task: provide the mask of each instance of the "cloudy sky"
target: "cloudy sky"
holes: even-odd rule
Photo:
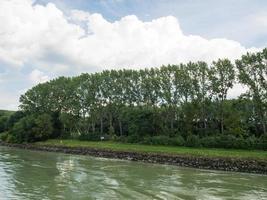
[[[53,0],[0,0],[0,109],[17,109],[19,96],[35,84],[46,81],[60,75],[72,76],[85,72],[93,72],[105,69],[155,67],[164,64],[176,64],[182,62],[201,60],[209,62],[214,59],[227,57],[234,60],[247,51],[255,51],[267,46],[267,1],[262,0],[167,0]],[[237,88],[229,95],[233,95],[241,88]]]

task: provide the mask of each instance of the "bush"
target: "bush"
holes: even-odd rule
[[[179,146],[184,146],[185,145],[185,141],[183,137],[179,135],[178,136],[171,138],[170,139],[170,145]]]
[[[198,136],[191,134],[187,137],[185,145],[189,147],[199,147],[200,145],[200,141]]]
[[[223,148],[242,149],[267,149],[267,142],[264,142],[263,138],[260,142],[260,139],[256,138],[254,135],[245,139],[246,138],[241,137],[237,137],[232,135],[218,135],[216,136],[212,136],[201,138],[200,142],[202,147],[213,148]]]
[[[255,148],[265,150],[267,150],[267,134],[263,135],[259,138],[257,140],[257,144],[256,142]]]
[[[169,145],[171,143],[171,139],[167,136],[155,136],[151,137],[151,144],[154,145]]]
[[[40,140],[44,140],[50,138],[51,135],[52,137],[53,129],[53,125],[51,116],[47,114],[42,114],[37,116],[34,121],[34,125],[31,130],[34,137],[35,142],[36,141]]]
[[[167,136],[157,136],[149,137],[150,136],[146,137],[142,140],[144,141],[141,141],[142,144],[157,145],[169,145],[170,143],[170,138]]]
[[[233,135],[223,135],[219,137],[218,146],[220,148],[233,148],[242,149],[247,148],[246,143],[246,141],[242,138],[238,138]]]
[[[50,115],[46,114],[44,114],[37,116],[33,115],[29,115],[22,118],[17,122],[14,125],[9,132],[10,137],[6,138],[6,140],[10,140],[8,142],[20,143],[27,142],[31,142],[43,140],[48,139],[51,135],[53,131],[53,129]]]
[[[6,127],[8,130],[12,128],[16,122],[17,122],[24,117],[25,117],[25,113],[21,111],[16,111],[18,112],[13,113],[9,118],[6,123]]]
[[[110,135],[102,135],[99,133],[90,133],[86,134],[81,134],[78,138],[79,140],[86,141],[101,141],[103,140],[106,141],[111,139]],[[101,138],[102,138],[104,139],[101,140]]]
[[[131,135],[127,137],[126,142],[129,143],[137,143],[141,142],[143,138],[142,139],[139,135],[133,134],[135,135]]]
[[[0,133],[6,131],[7,130],[7,126],[6,125],[8,120],[8,116],[0,116]]]
[[[218,137],[214,136],[209,136],[207,137],[201,138],[200,142],[202,147],[204,147],[211,148],[209,147],[215,148],[219,146],[218,144],[219,140]]]
[[[22,118],[17,122],[16,122],[9,132],[12,137],[12,140],[8,142],[16,143],[31,142],[35,141],[34,140],[34,137],[31,130],[34,126],[34,117],[30,116]]]
[[[257,145],[258,140],[254,135],[250,137],[248,137],[245,141],[246,145],[246,149],[255,149]]]
[[[183,146],[185,142],[182,136],[170,137],[162,135],[161,136],[145,137],[141,143],[143,144],[158,145],[168,145],[179,146]]]
[[[127,137],[125,136],[118,136],[120,137],[116,137],[115,136],[114,141],[125,143],[127,142]]]
[[[0,140],[3,141],[7,141],[8,136],[8,132],[2,132],[0,135]]]
[[[8,133],[9,132],[4,132],[4,133],[0,135],[0,140],[8,143],[12,143],[14,140],[15,142],[15,140],[14,136]]]

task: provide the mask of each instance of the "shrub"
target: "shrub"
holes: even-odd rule
[[[171,143],[171,139],[167,136],[155,136],[151,137],[151,144],[154,145],[169,145]]]
[[[100,135],[102,134],[95,132],[97,133],[91,133],[81,134],[78,138],[79,140],[86,141],[99,141],[103,140],[106,141],[111,139],[110,135]],[[102,138],[104,139],[101,139]]]
[[[250,137],[248,137],[245,141],[246,145],[246,149],[255,149],[258,141],[256,137],[254,135]]]
[[[141,142],[143,144],[158,145],[170,145],[171,141],[171,139],[167,136],[156,136],[150,137],[148,136],[144,138]]]
[[[9,132],[3,132],[5,133],[1,134],[0,139],[1,140],[5,142],[10,143],[14,142],[15,140],[14,136],[8,133]]]
[[[211,147],[215,148],[218,147],[218,141],[219,141],[218,137],[214,136],[209,136],[207,137],[201,138],[200,142],[201,144],[201,146],[209,148]]]
[[[149,136],[144,138],[141,143],[143,144],[158,145],[169,145],[178,146],[182,146],[186,143],[185,142],[182,136],[170,137],[162,135],[158,136],[149,137]]]
[[[31,130],[35,141],[38,140],[44,140],[50,138],[53,132],[53,128],[52,117],[50,115],[46,114],[41,114],[43,115],[39,115],[35,118],[33,128],[32,126],[32,130]]]
[[[16,122],[9,132],[12,137],[12,140],[8,142],[18,143],[29,142],[35,141],[34,140],[34,136],[32,135],[32,131],[31,131],[34,125],[34,117],[30,116],[26,117],[21,118],[18,122]]]
[[[139,143],[143,144],[147,144],[151,145],[152,144],[152,140],[150,136],[147,136],[143,138],[143,140]]]
[[[250,146],[247,145],[247,143],[246,139],[245,139],[241,137],[237,138],[236,137],[234,141],[233,139],[233,142],[232,146],[228,147],[230,148],[241,149],[250,149]]]
[[[8,120],[8,116],[0,116],[0,133],[6,131],[7,130],[7,126],[6,125]]]
[[[131,135],[127,137],[126,142],[129,143],[138,143],[143,140],[142,139],[139,135],[133,134],[135,135]]]
[[[7,141],[8,136],[8,132],[2,132],[0,135],[0,140],[3,141]]]
[[[9,132],[10,137],[8,138],[9,142],[20,143],[27,142],[31,142],[43,140],[48,139],[51,135],[53,131],[53,129],[50,115],[46,114],[36,116],[34,115],[29,115],[22,118],[17,122],[14,125]]]
[[[259,138],[257,140],[257,144],[256,142],[255,148],[265,150],[267,150],[267,134],[263,135]]]
[[[201,146],[211,148],[224,148],[243,149],[253,149],[257,148],[260,149],[262,148],[258,141],[259,141],[255,136],[247,137],[249,138],[238,137],[231,135],[215,135],[217,136],[212,136],[201,138],[200,142],[201,144]]]
[[[170,145],[178,146],[182,146],[185,145],[185,141],[183,137],[179,135],[178,136],[171,138],[170,139]]]
[[[125,142],[126,144],[127,140],[127,137],[125,136],[118,136],[120,137],[116,137],[115,136],[114,141],[121,142]]]
[[[24,117],[25,117],[25,113],[21,111],[16,111],[18,112],[13,113],[9,118],[6,123],[6,127],[7,129],[11,129],[14,125],[14,124]]]
[[[198,136],[191,134],[187,137],[186,142],[186,146],[191,147],[199,147],[200,145],[200,141]]]
[[[219,143],[217,144],[221,145],[218,147],[225,148],[235,148],[233,147],[238,146],[237,141],[235,136],[231,135],[223,135],[219,137],[220,139]]]

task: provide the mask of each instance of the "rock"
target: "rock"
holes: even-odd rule
[[[5,143],[0,141],[0,145],[4,146],[13,147],[24,149],[28,149],[42,151],[57,152],[61,152],[71,154],[88,155],[96,157],[112,158],[125,159],[125,160],[138,161],[153,163],[166,164],[180,166],[189,167],[218,170],[243,172],[263,174],[267,174],[267,161],[249,160],[222,158],[215,158],[184,156],[179,155],[155,154],[150,154],[134,152],[112,151],[103,149],[71,147],[39,145],[29,144],[15,144]]]

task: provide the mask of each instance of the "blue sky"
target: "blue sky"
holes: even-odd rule
[[[6,109],[17,110],[19,103],[19,96],[36,84],[41,83],[62,75],[71,76],[86,72],[90,73],[107,69],[156,67],[166,64],[177,64],[183,62],[203,60],[209,63],[219,58],[228,58],[233,61],[245,53],[258,51],[267,46],[267,1],[262,0],[145,0],[0,0],[0,7],[0,109]],[[238,86],[230,91],[229,97],[235,97],[242,91],[242,87]]]
[[[171,15],[177,17],[185,34],[191,34],[200,35],[206,38],[222,37],[235,40],[248,47],[252,46],[261,47],[267,45],[267,33],[259,31],[260,27],[255,27],[254,21],[249,18],[262,13],[266,14],[267,8],[267,1],[263,0],[191,0],[108,0],[64,0],[39,0],[35,3],[46,4],[51,1],[63,10],[76,9],[87,11],[91,13],[101,13],[105,19],[112,21],[118,20],[127,15],[135,15],[143,21],[147,21],[164,16]]]

